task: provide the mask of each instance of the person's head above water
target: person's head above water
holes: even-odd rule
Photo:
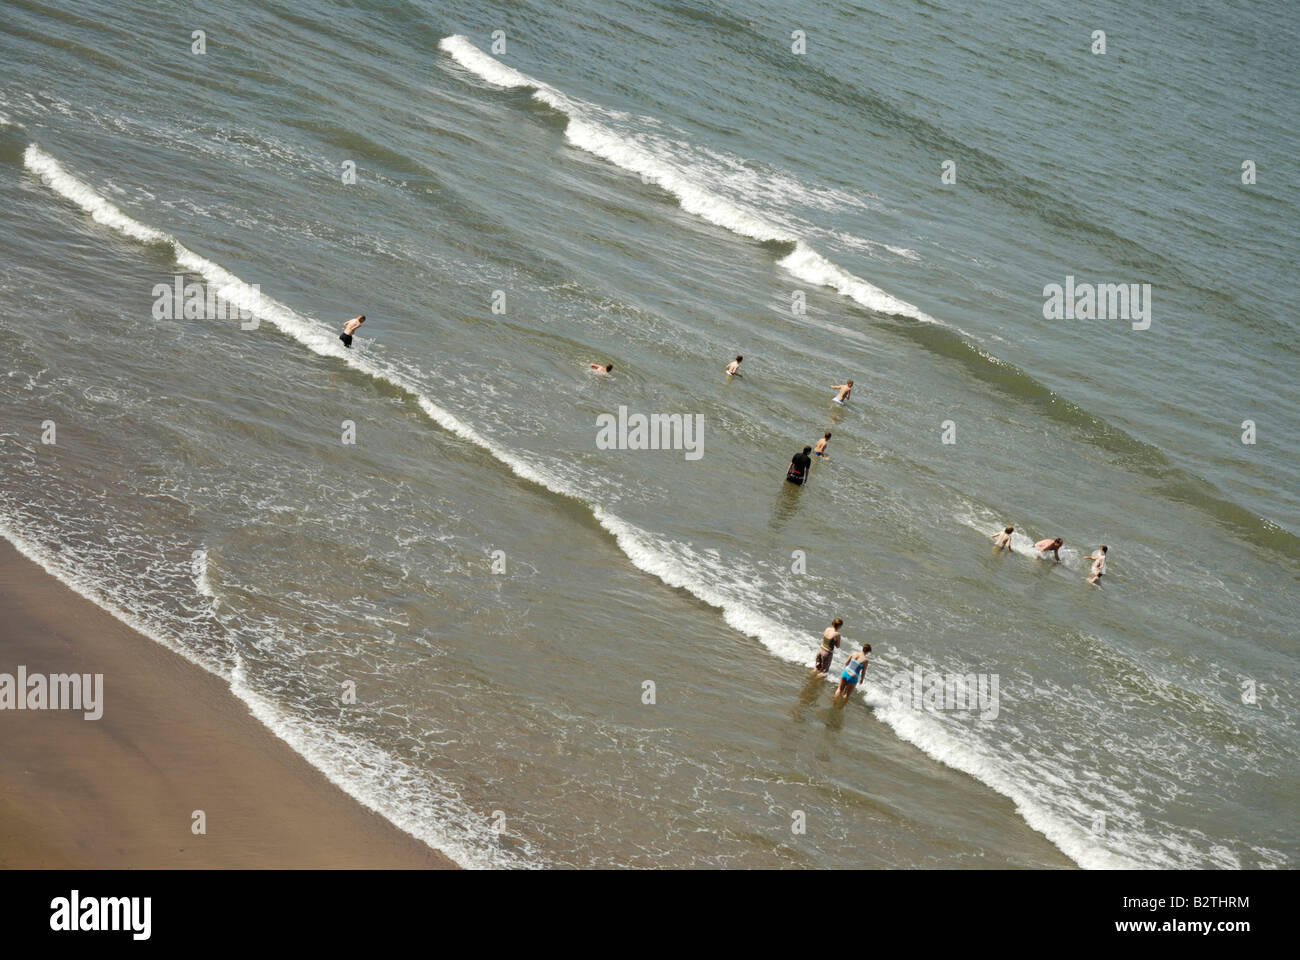
[[[1058,548],[1063,545],[1063,539],[1059,537],[1054,540],[1054,546]]]
[[[743,360],[743,356],[738,354],[735,358],[735,362],[740,362]]]
[[[810,446],[805,446],[802,451],[804,454],[808,454],[812,451],[812,447]]]
[[[1105,545],[1101,545],[1100,550],[1103,554],[1107,553],[1108,549],[1109,548]]]
[[[863,653],[870,653],[872,649],[870,644],[864,644],[862,650]]]
[[[854,385],[854,381],[851,379],[847,380],[846,379],[846,384],[848,387],[852,387]]]
[[[613,368],[613,365],[614,364],[610,363],[605,366],[605,372],[611,372]]]
[[[1009,534],[1014,533],[1014,527],[1008,524],[1004,529],[1004,533]]]
[[[828,440],[831,438],[832,434],[829,431],[824,434],[824,438]]]
[[[365,314],[360,314],[357,319],[359,323],[364,323],[366,319]]]
[[[832,627],[838,630],[843,624],[843,620],[837,617],[833,619],[832,623]]]

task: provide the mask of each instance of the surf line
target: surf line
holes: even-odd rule
[[[793,244],[793,249],[777,264],[800,280],[829,288],[876,312],[904,316],[926,323],[952,327],[833,263],[799,237],[784,230],[744,206],[698,185],[679,169],[658,159],[645,147],[597,122],[582,108],[591,106],[494,59],[462,35],[454,35],[441,39],[438,46],[472,74],[500,88],[533,88],[533,98],[568,117],[564,138],[574,146],[660,186],[675,198],[682,209],[733,233],[764,243]]]

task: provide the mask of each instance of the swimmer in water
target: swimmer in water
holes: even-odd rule
[[[829,459],[825,451],[831,436],[831,432],[826,432],[824,437],[818,440],[814,446],[812,451],[814,455],[821,459]]]
[[[339,337],[346,347],[350,348],[353,341],[353,336],[358,328],[365,322],[365,315],[363,314],[344,322],[342,332]]]
[[[1063,539],[1059,537],[1054,539],[1044,539],[1039,541],[1034,544],[1040,558],[1045,559],[1048,551],[1052,552],[1056,561],[1060,562],[1059,550],[1063,544]]]
[[[601,375],[607,375],[612,371],[613,367],[612,363],[601,365],[596,363],[592,363],[588,365],[590,371]]]
[[[991,535],[991,537],[994,541],[994,545],[996,549],[1010,548],[1011,542],[1011,535],[1015,529],[1012,525],[1007,525],[1002,532]]]
[[[728,376],[741,376],[738,372],[739,366],[743,359],[742,355],[737,355],[733,361],[726,365],[725,370]]]
[[[864,644],[861,651],[853,654],[846,660],[839,683],[835,692],[832,702],[841,699],[847,701],[862,678],[868,665],[867,654],[871,652],[871,644]]]
[[[840,632],[843,622],[841,618],[835,618],[823,634],[818,652],[815,656],[814,669],[817,673],[824,676],[829,670],[834,649],[839,647],[842,639]]]
[[[833,385],[832,389],[838,391],[837,396],[833,398],[833,402],[843,405],[850,396],[854,381],[850,379],[844,383],[839,385]]]

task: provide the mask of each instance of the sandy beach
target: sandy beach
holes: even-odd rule
[[[0,868],[454,868],[452,862],[354,801],[254,719],[219,679],[136,632],[52,577],[0,540],[0,673],[15,674],[21,664],[31,673],[103,673],[103,716],[87,721],[81,711],[0,711]],[[198,809],[206,814],[206,835],[191,833],[191,816]]]

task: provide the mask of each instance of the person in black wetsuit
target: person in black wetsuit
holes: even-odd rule
[[[812,450],[812,446],[805,446],[801,453],[797,453],[793,456],[788,468],[786,480],[794,485],[803,485],[810,475],[812,460],[810,455]]]

